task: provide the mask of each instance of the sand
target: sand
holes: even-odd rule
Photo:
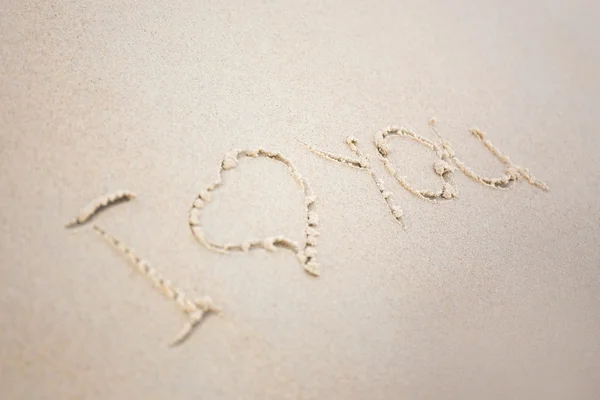
[[[0,395],[4,399],[508,399],[595,399],[600,391],[600,171],[598,167],[600,83],[597,45],[599,8],[596,2],[436,1],[326,2],[63,1],[6,1],[0,13]],[[315,249],[320,276],[309,276],[289,248],[253,249],[222,254],[200,245],[189,228],[190,208],[201,192],[218,178],[223,156],[232,150],[258,148],[278,152],[289,159],[314,192],[319,234]],[[198,217],[210,242],[224,244],[283,236],[303,248],[307,227],[305,195],[286,166],[265,157],[240,159]],[[460,160],[482,176],[501,177],[505,168],[469,129],[478,128],[505,155],[550,187],[546,193],[520,177],[509,191],[486,187],[457,170],[445,172],[454,191],[430,201],[406,190],[391,174],[390,167],[416,189],[438,192],[447,180],[432,169],[439,155],[407,137],[387,137],[387,168],[374,143],[374,135],[393,124],[437,142],[429,123],[431,117]],[[187,320],[180,310],[91,228],[94,223],[119,239],[192,299],[208,295],[221,312],[207,315],[184,343],[171,347],[173,337]],[[91,198],[126,189],[138,197],[104,210],[87,223],[69,230],[64,227]],[[374,174],[385,183],[386,200],[368,170],[319,157],[304,144],[351,159],[358,158],[345,142],[353,136]],[[402,210],[403,227],[391,211],[391,204]]]

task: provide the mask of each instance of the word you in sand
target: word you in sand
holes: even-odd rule
[[[419,198],[435,203],[441,200],[451,200],[457,197],[458,192],[451,181],[450,176],[457,169],[476,182],[495,189],[508,189],[521,178],[525,179],[530,184],[544,191],[548,190],[547,185],[533,177],[527,169],[516,165],[493,145],[480,130],[472,129],[471,133],[504,165],[505,171],[502,176],[495,178],[484,177],[474,171],[457,157],[449,142],[435,129],[435,120],[431,119],[430,125],[440,142],[436,143],[405,128],[400,128],[392,126],[375,134],[373,143],[377,150],[379,159],[383,164],[390,175],[405,189]],[[399,173],[388,157],[390,151],[388,145],[389,140],[393,137],[409,139],[426,147],[440,158],[433,165],[433,172],[441,179],[441,188],[437,190],[421,190],[414,187]],[[386,189],[384,181],[378,177],[371,167],[370,158],[358,149],[358,139],[348,136],[346,143],[357,158],[350,158],[314,148],[315,147],[302,143],[312,152],[326,159],[355,168],[367,171],[372,178],[396,221],[405,227],[402,209],[394,202],[392,193]]]
[[[188,224],[192,234],[197,241],[209,250],[221,253],[236,251],[245,252],[256,249],[275,251],[279,248],[291,251],[308,275],[319,276],[319,267],[316,261],[316,249],[319,220],[316,210],[317,199],[306,179],[302,177],[292,162],[280,153],[258,148],[246,150],[234,150],[226,154],[221,161],[217,179],[202,190],[193,202],[188,215]],[[306,216],[304,242],[300,244],[283,236],[249,240],[238,244],[219,244],[209,240],[201,225],[201,216],[205,203],[212,201],[214,192],[222,186],[225,172],[237,167],[242,159],[260,157],[280,163],[286,167],[303,192]],[[457,197],[457,191],[451,180],[451,174],[458,170],[477,183],[496,189],[508,189],[521,178],[536,187],[547,192],[547,185],[533,177],[527,169],[517,166],[488,140],[483,132],[476,129],[470,131],[505,167],[504,175],[494,178],[487,178],[475,172],[457,157],[449,142],[443,138],[435,128],[435,121],[431,120],[430,124],[439,140],[438,144],[405,128],[390,127],[375,134],[373,143],[378,153],[378,157],[390,175],[404,188],[416,197],[430,202],[447,201]],[[219,311],[209,296],[192,299],[166,279],[130,248],[95,224],[92,228],[131,262],[138,272],[144,276],[167,298],[174,301],[187,318],[186,324],[173,342],[174,345],[184,342],[208,313]],[[441,186],[438,190],[416,189],[397,170],[388,157],[390,151],[387,143],[393,138],[406,138],[424,146],[440,157],[433,165],[433,172],[439,176]],[[352,158],[317,149],[308,144],[302,143],[312,152],[326,159],[367,172],[372,178],[395,220],[404,228],[403,212],[381,178],[377,176],[372,167],[370,158],[358,148],[359,141],[349,136],[345,142],[357,158]],[[81,210],[77,217],[67,224],[66,228],[72,228],[85,224],[104,208],[136,198],[132,192],[121,190],[98,198],[92,201]]]

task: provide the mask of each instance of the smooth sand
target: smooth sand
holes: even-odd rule
[[[600,170],[598,166],[600,93],[597,2],[443,1],[321,2],[139,1],[3,1],[0,13],[0,395],[2,399],[565,399],[595,399],[600,391]],[[223,154],[256,146],[283,152],[310,183],[318,198],[320,278],[309,277],[290,251],[217,254],[197,244],[188,226],[188,212],[199,191],[216,179]],[[418,198],[394,182],[376,156],[372,134],[391,124],[409,127],[424,137],[435,139],[427,124],[432,116],[461,159],[488,176],[501,175],[502,167],[467,130],[477,126],[508,156],[550,186],[548,194],[522,181],[506,192],[487,188],[456,172],[453,178],[460,197],[437,205]],[[306,216],[302,193],[283,165],[266,159],[242,160],[204,211],[201,221],[212,241],[223,243],[280,235],[302,242]],[[119,189],[132,190],[138,198],[100,213],[93,221],[128,245],[189,294],[212,296],[222,314],[208,317],[183,346],[168,347],[185,320],[173,302],[167,301],[88,225],[67,231],[64,226],[89,199]],[[352,156],[344,141],[354,135],[405,213],[406,231],[396,222],[367,172],[319,158],[295,139],[339,155]],[[418,144],[394,138],[389,159],[417,187],[436,191],[441,183],[431,167],[437,156]]]

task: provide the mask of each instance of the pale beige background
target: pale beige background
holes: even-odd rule
[[[592,399],[600,394],[600,177],[598,164],[600,105],[599,8],[596,1],[327,1],[320,2],[230,1],[2,0],[0,8],[0,395],[1,399]],[[259,145],[280,151],[291,158],[318,194],[322,233],[318,247],[323,276],[314,280],[304,274],[290,252],[214,255],[195,243],[186,225],[187,210],[198,191],[216,176],[219,160],[227,150]],[[405,125],[431,138],[426,122],[432,115],[465,162],[491,176],[503,169],[466,130],[478,125],[501,150],[551,185],[548,194],[521,183],[511,191],[493,191],[456,174],[460,199],[435,206],[411,197],[375,164],[405,210],[410,227],[405,232],[396,225],[367,174],[317,158],[293,139],[298,138],[328,150],[349,155],[343,141],[348,134],[360,138],[363,150],[375,158],[372,133],[390,124]],[[302,196],[281,165],[260,160],[242,163],[207,210],[203,221],[214,240],[227,241],[279,233],[302,240]],[[99,215],[96,222],[126,242],[184,288],[213,297],[224,313],[208,320],[183,347],[166,347],[184,321],[175,306],[162,298],[89,228],[67,231],[62,227],[90,198],[121,187],[135,191],[140,198]],[[395,141],[393,160],[420,187],[434,187],[433,155],[415,144]]]

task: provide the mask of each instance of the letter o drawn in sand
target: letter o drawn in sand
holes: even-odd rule
[[[399,184],[411,193],[420,198],[435,202],[438,200],[449,200],[454,198],[457,194],[456,190],[449,180],[449,176],[455,169],[451,163],[451,155],[446,148],[440,146],[425,138],[420,136],[405,128],[389,127],[386,130],[376,133],[374,137],[374,144],[387,171],[396,179]],[[386,140],[391,137],[405,137],[423,145],[434,152],[440,159],[433,164],[433,170],[440,178],[442,182],[442,187],[440,191],[422,190],[418,190],[408,183],[403,176],[399,175],[396,169],[388,158],[389,152]]]
[[[260,148],[247,150],[234,150],[226,154],[221,163],[218,179],[201,191],[193,203],[189,213],[189,225],[192,233],[199,242],[210,250],[222,253],[227,253],[233,251],[241,251],[246,252],[250,250],[261,248],[268,251],[274,251],[278,248],[283,248],[292,251],[306,272],[314,277],[319,275],[318,266],[316,259],[316,242],[319,235],[318,226],[318,216],[315,210],[316,199],[306,180],[299,173],[291,161],[278,152],[271,152]],[[212,200],[212,193],[223,184],[222,177],[224,172],[237,167],[241,158],[256,158],[261,157],[276,161],[285,165],[304,193],[306,210],[305,243],[302,249],[298,243],[282,236],[270,237],[262,239],[246,241],[240,244],[229,244],[225,245],[214,243],[207,239],[200,223],[200,218],[204,204]]]

